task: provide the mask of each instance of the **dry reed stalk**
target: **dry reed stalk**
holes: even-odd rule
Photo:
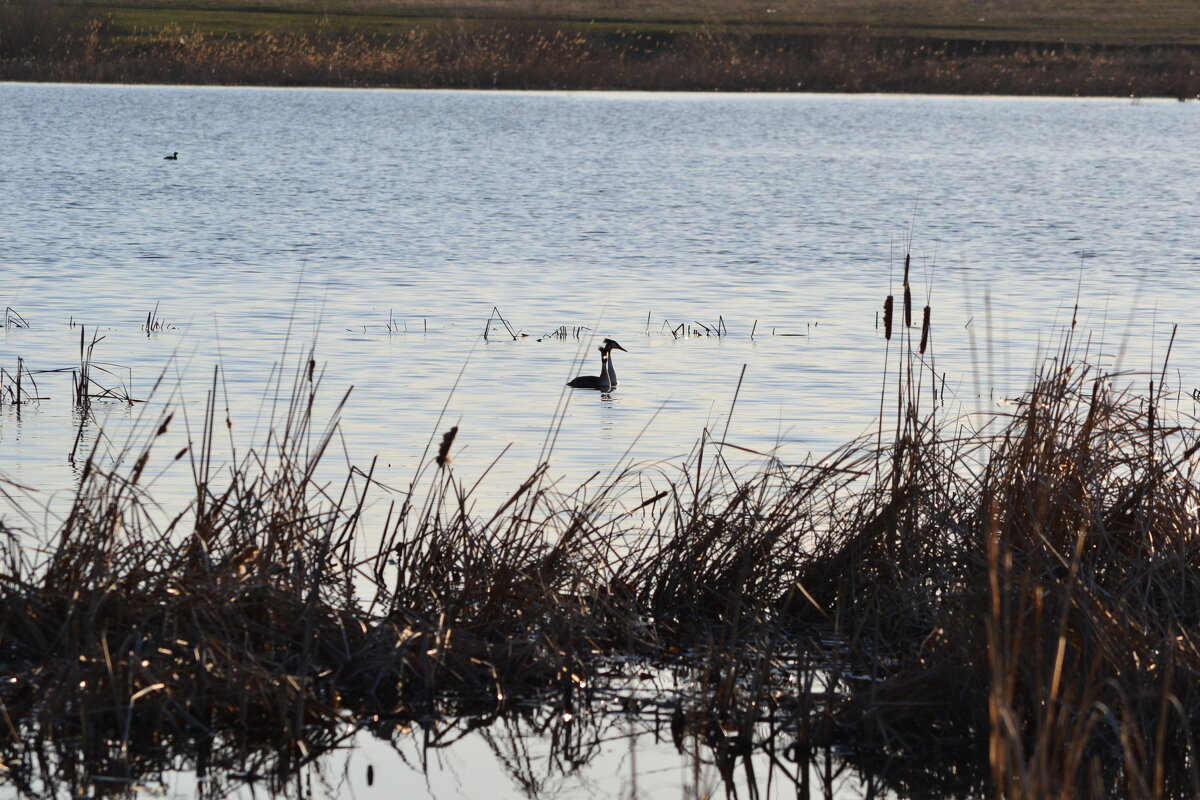
[[[15,329],[30,328],[29,323],[14,309],[10,306],[6,306],[4,313],[4,325],[5,329]]]

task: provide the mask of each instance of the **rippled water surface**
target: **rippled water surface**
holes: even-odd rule
[[[29,323],[0,337],[0,367],[13,374],[19,360],[36,373],[38,403],[0,406],[0,469],[51,505],[72,486],[76,433],[69,368],[78,364],[81,324],[96,356],[141,404],[97,403],[104,451],[125,442],[139,416],[170,401],[198,418],[218,363],[235,433],[249,439],[267,423],[271,369],[315,341],[330,408],[353,385],[337,457],[378,458],[377,478],[404,486],[433,434],[458,424],[456,470],[473,477],[510,446],[479,492],[481,504],[505,493],[533,468],[556,421],[566,378],[597,368],[593,347],[604,335],[621,341],[616,393],[572,392],[554,443],[551,472],[575,483],[628,459],[678,462],[707,426],[717,437],[794,462],[876,428],[885,358],[894,366],[902,342],[886,347],[876,317],[886,294],[899,289],[905,245],[911,238],[915,305],[933,307],[932,371],[944,378],[944,403],[953,412],[997,409],[1024,386],[1034,364],[1054,349],[1079,297],[1079,336],[1093,360],[1111,369],[1160,370],[1174,322],[1180,324],[1167,374],[1189,412],[1200,345],[1192,320],[1200,257],[1199,105],[1172,102],[896,97],[494,93],[0,85],[0,301]],[[481,336],[494,306],[522,336]],[[167,505],[186,478],[167,470],[156,496]],[[139,328],[155,308],[168,329],[148,335]],[[83,447],[101,435],[87,424]]]
[[[1081,318],[1114,354],[1131,331],[1125,367],[1147,369],[1153,336],[1164,346],[1171,322],[1183,322],[1175,364],[1194,362],[1188,307],[1200,259],[1196,241],[1200,164],[1194,145],[1200,105],[1163,102],[878,97],[535,94],[4,85],[0,89],[3,300],[30,321],[29,330],[6,332],[0,364],[13,371],[18,355],[34,370],[70,366],[78,360],[78,322],[105,335],[96,358],[129,367],[134,395],[145,395],[165,365],[206,385],[213,365],[222,363],[238,420],[254,420],[265,378],[290,333],[294,345],[315,339],[333,396],[354,385],[345,430],[356,456],[379,454],[397,478],[412,468],[461,369],[445,418],[461,425],[462,470],[484,464],[512,443],[494,478],[527,472],[550,428],[565,378],[596,368],[588,336],[611,336],[630,351],[616,354],[622,385],[610,398],[576,391],[558,437],[554,463],[572,477],[610,467],[635,440],[634,456],[657,460],[686,452],[706,424],[723,430],[743,363],[747,368],[729,438],[797,460],[871,427],[885,351],[875,320],[884,295],[898,286],[905,239],[911,234],[916,302],[933,306],[936,367],[953,401],[1015,391],[1068,314],[1082,270]],[[38,385],[47,399],[1,427],[5,468],[48,490],[70,478],[59,469],[71,442],[69,375],[48,375]],[[480,337],[493,305],[527,338]],[[673,338],[669,329],[720,321],[729,335]],[[154,307],[173,329],[147,338],[137,328]],[[590,328],[579,341],[542,338],[561,326]]]

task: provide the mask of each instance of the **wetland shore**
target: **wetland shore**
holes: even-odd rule
[[[111,83],[555,90],[740,91],[1171,97],[1185,99],[1200,96],[1200,13],[1163,0],[1122,8],[1087,9],[1085,2],[1053,14],[1035,5],[973,11],[962,2],[934,11],[865,2],[820,7],[802,0],[774,8],[741,8],[733,1],[697,10],[663,3],[636,7],[571,5],[551,10],[532,4],[494,3],[415,5],[403,2],[343,3],[334,10],[287,2],[249,7],[226,2],[126,5],[90,3],[37,4],[9,0],[0,6],[0,80]]]
[[[18,516],[0,522],[9,543],[0,582],[0,700],[8,736],[0,736],[4,781],[22,795],[80,794],[98,783],[141,784],[183,764],[199,776],[274,776],[279,793],[302,767],[362,729],[384,737],[446,720],[471,720],[472,728],[548,708],[559,720],[637,717],[683,753],[703,747],[728,787],[756,752],[804,766],[830,764],[835,750],[868,780],[908,797],[1195,797],[1194,726],[1200,714],[1200,657],[1189,598],[1200,592],[1194,456],[1200,445],[1194,419],[1173,413],[1161,383],[1147,395],[1114,387],[1116,377],[1087,364],[1069,332],[1058,351],[1069,366],[1047,366],[997,427],[969,433],[928,397],[937,374],[924,365],[930,314],[910,328],[912,304],[888,297],[884,337],[907,351],[884,383],[897,385],[895,431],[850,442],[823,458],[789,466],[770,459],[752,472],[731,471],[721,443],[704,436],[678,472],[616,471],[599,487],[562,488],[542,462],[493,513],[476,514],[472,485],[454,474],[458,427],[449,428],[406,490],[394,491],[382,532],[364,549],[360,526],[378,467],[348,468],[341,486],[318,477],[348,394],[327,422],[312,417],[321,374],[313,351],[278,373],[272,393],[291,398],[262,445],[225,468],[213,446],[232,425],[221,417],[222,372],[216,369],[197,436],[174,455],[196,476],[192,501],[164,520],[152,500],[152,454],[185,419],[147,402],[145,435],[112,460],[88,453],[70,511],[56,531],[23,530]],[[115,393],[91,378],[90,348],[83,349],[76,402],[82,414]],[[782,775],[807,797],[809,783],[776,758]],[[8,394],[17,405],[35,402],[18,385]],[[18,493],[20,484],[0,474],[0,493]],[[664,692],[655,675],[677,675]]]

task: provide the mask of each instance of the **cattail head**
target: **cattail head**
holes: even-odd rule
[[[890,340],[892,333],[892,327],[894,300],[893,295],[888,295],[885,300],[884,305],[884,331],[886,340]]]
[[[912,327],[912,298],[909,284],[906,282],[904,285],[904,321],[905,327]]]
[[[444,468],[453,462],[450,450],[458,431],[458,426],[454,426],[444,434],[436,458],[436,462],[439,468]]]
[[[920,342],[919,353],[923,355],[926,350],[930,331],[931,311],[930,306],[926,305],[923,310],[923,317],[921,338]]]

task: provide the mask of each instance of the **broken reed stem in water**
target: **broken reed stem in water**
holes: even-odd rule
[[[10,306],[6,306],[4,313],[4,323],[5,329],[15,328],[20,329],[25,328],[29,328],[29,323],[14,309]]]
[[[80,357],[80,366],[76,385],[75,404],[81,408],[86,408],[90,401],[90,378],[91,356],[94,346],[98,340],[94,333],[91,345],[85,347],[85,334],[86,326],[80,324],[80,341],[79,345]]]
[[[512,327],[499,311],[498,307],[494,306],[485,325],[483,336],[486,342],[488,340],[493,320],[499,320],[503,325],[506,331],[514,341],[518,339],[519,335]]]
[[[157,301],[154,308],[148,312],[144,323],[141,328],[148,335],[155,332],[165,330],[167,326],[165,322],[158,317],[157,312],[160,304]]]

